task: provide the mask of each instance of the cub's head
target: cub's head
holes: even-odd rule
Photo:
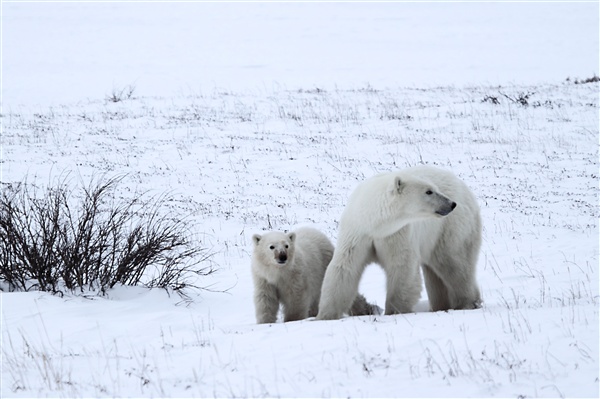
[[[396,175],[394,179],[392,193],[394,200],[404,217],[414,220],[433,217],[442,217],[451,213],[457,205],[454,201],[444,195],[435,185],[428,181],[409,176],[400,176]]]
[[[294,252],[294,247],[296,236],[294,232],[287,233],[279,232],[270,232],[263,235],[255,234],[253,236],[254,250],[254,256],[261,261],[262,264],[282,267],[288,265],[292,261]]]

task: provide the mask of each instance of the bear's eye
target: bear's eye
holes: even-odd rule
[[[426,193],[426,195],[432,195],[433,194],[432,190],[427,190]]]
[[[286,244],[285,247],[287,250],[289,247],[289,245]]]
[[[272,244],[269,248],[272,250],[276,249],[275,248]]]

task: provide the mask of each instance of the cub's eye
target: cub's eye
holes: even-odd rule
[[[289,247],[289,245],[286,244],[285,247],[287,250]]]
[[[434,193],[430,190],[427,190],[426,193],[426,195],[431,195]]]
[[[275,248],[272,244],[269,248],[272,250],[276,249]]]

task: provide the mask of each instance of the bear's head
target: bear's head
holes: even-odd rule
[[[258,257],[262,264],[282,267],[291,263],[294,253],[294,242],[296,238],[296,234],[293,232],[288,233],[278,232],[270,232],[263,235],[255,234],[253,235],[254,251],[254,255]]]
[[[393,197],[392,201],[400,213],[403,220],[408,220],[412,221],[435,217],[444,217],[451,213],[457,205],[456,203],[441,192],[436,185],[426,180],[421,179],[409,176],[396,175],[393,181],[393,187],[390,191]]]

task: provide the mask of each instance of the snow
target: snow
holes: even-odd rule
[[[569,77],[589,77],[598,71],[598,3],[352,3],[134,3],[97,2],[45,3],[3,2],[3,105],[58,104],[102,97],[126,85],[135,85],[138,95],[165,96],[202,92],[218,87],[226,90],[287,88],[292,89],[347,87],[445,86],[449,85],[558,82]]]
[[[3,292],[1,397],[599,397],[598,242],[598,83],[574,84],[565,78],[586,78],[598,73],[598,3],[305,4],[229,3],[2,3],[3,58],[1,183],[27,180],[42,186],[69,172],[74,184],[101,175],[124,175],[120,194],[171,192],[170,213],[190,218],[198,244],[209,249],[218,272],[198,282],[211,290],[190,291],[191,304],[172,292],[118,286],[104,297],[93,294],[56,296],[40,292]],[[336,241],[339,216],[353,187],[367,176],[420,163],[433,164],[453,170],[474,190],[482,210],[485,235],[477,272],[485,302],[483,309],[430,313],[425,291],[414,313],[394,316],[357,317],[325,322],[312,320],[259,326],[255,323],[250,272],[251,235],[256,232],[311,224]],[[378,266],[368,266],[359,290],[371,301],[383,306],[385,279]],[[135,86],[133,97],[113,104],[104,97],[129,85]]]

